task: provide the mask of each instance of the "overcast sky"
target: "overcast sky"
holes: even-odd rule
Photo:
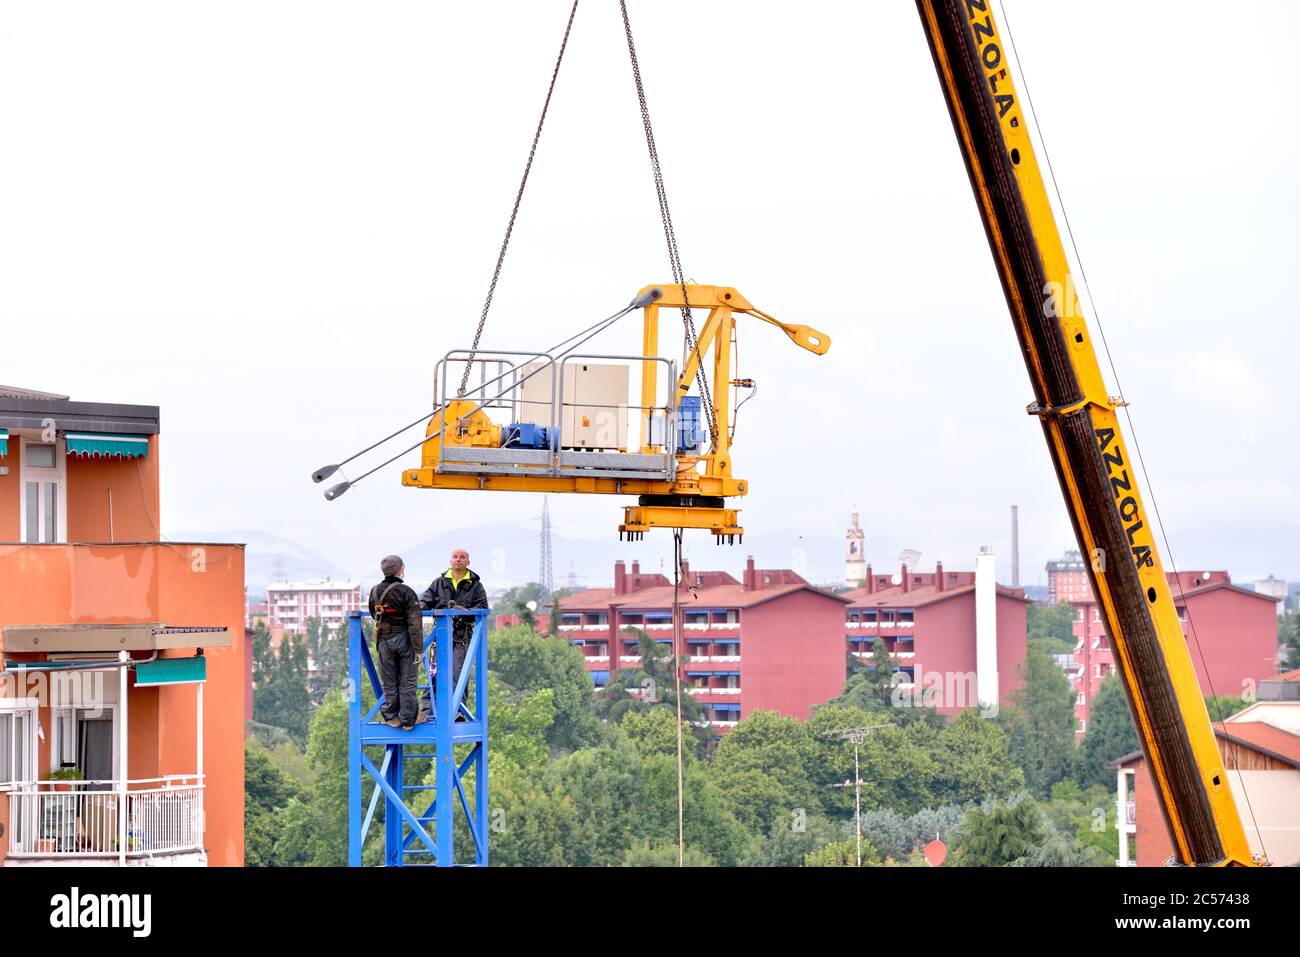
[[[469,343],[569,9],[567,0],[463,3],[215,2],[0,4],[0,381],[90,400],[160,405],[164,531],[209,534],[252,528],[287,537],[348,568],[446,529],[536,517],[536,495],[404,490],[393,467],[328,504],[308,475],[429,409],[434,359]],[[741,413],[733,464],[753,489],[741,503],[746,527],[769,534],[840,534],[857,503],[871,561],[892,566],[901,547],[968,569],[980,544],[993,544],[1007,573],[1009,504],[1020,504],[1022,580],[1032,582],[1073,537],[1037,423],[1023,412],[1031,391],[916,12],[911,3],[635,2],[629,5],[686,273],[696,281],[732,285],[773,316],[823,329],[834,342],[824,358],[800,351],[774,328],[741,318],[740,374],[758,379],[758,395]],[[1150,4],[1008,0],[1006,13],[1179,567],[1229,567],[1238,579],[1300,575],[1297,428],[1297,86],[1300,8],[1288,2]],[[499,348],[540,349],[620,307],[643,285],[670,277],[616,2],[582,2],[484,341]],[[614,539],[624,498],[551,496],[553,523],[567,537]],[[744,556],[691,538],[693,564],[735,566]],[[807,556],[811,578],[843,571],[840,553]],[[602,348],[639,352],[632,322]],[[638,550],[643,559],[668,550],[667,537]]]

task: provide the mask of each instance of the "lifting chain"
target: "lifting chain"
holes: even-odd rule
[[[458,392],[458,397],[464,397],[470,374],[500,274],[538,144],[578,6],[578,0],[574,0],[569,16],[542,110],[503,240],[482,311],[473,339]]]
[[[716,450],[718,435],[711,393],[705,374],[692,312],[687,297],[684,274],[668,202],[625,0],[619,0],[639,104],[674,281],[681,287],[683,298],[682,312],[687,347],[696,358],[696,379],[709,428],[712,447]],[[569,16],[542,110],[478,324],[475,331],[458,391],[460,398],[465,395],[473,362],[475,358],[525,189],[578,6],[578,0],[574,0]]]
[[[674,281],[681,287],[683,298],[682,314],[685,328],[687,347],[694,353],[696,360],[696,378],[709,427],[712,446],[716,449],[718,437],[711,394],[703,369],[703,359],[699,352],[699,347],[691,310],[687,297],[676,237],[670,214],[662,172],[658,155],[625,0],[619,0],[637,93],[669,256]]]

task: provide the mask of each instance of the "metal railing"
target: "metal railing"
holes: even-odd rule
[[[120,782],[111,780],[55,782],[47,781],[23,784],[9,794],[9,856],[69,859],[120,854],[122,826]],[[127,781],[126,856],[132,858],[203,850],[203,783],[193,775]]]
[[[676,361],[658,356],[565,353],[558,359],[550,354],[515,350],[493,350],[489,353],[479,351],[476,362],[499,363],[502,371],[492,378],[486,378],[465,397],[482,408],[508,409],[512,421],[533,420],[533,424],[547,428],[549,458],[543,474],[559,475],[562,471],[562,454],[568,446],[564,432],[565,410],[571,407],[610,408],[626,413],[647,413],[653,418],[662,417],[663,435],[646,436],[647,443],[662,450],[653,455],[663,457],[662,469],[667,474],[672,472],[678,428],[676,397]],[[564,376],[569,361],[610,360],[640,363],[651,362],[663,364],[667,371],[665,397],[662,405],[645,406],[629,402],[613,406],[564,399]],[[435,397],[438,409],[445,409],[452,397],[448,393],[451,367],[466,362],[470,350],[454,349],[448,351],[435,365]],[[523,383],[537,375],[550,375],[550,400],[523,399]],[[524,406],[545,407],[544,415],[525,415]],[[444,470],[446,442],[440,444],[438,471]],[[615,445],[621,447],[627,443],[627,435],[619,435]]]

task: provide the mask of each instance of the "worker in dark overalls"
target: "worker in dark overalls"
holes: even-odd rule
[[[420,601],[411,587],[403,583],[404,563],[398,555],[389,555],[380,562],[385,578],[371,589],[368,608],[375,622],[375,636],[381,684],[385,700],[381,712],[384,722],[390,726],[410,729],[428,719],[428,712],[419,708],[418,673],[423,650],[423,624]]]
[[[466,549],[458,548],[451,552],[449,568],[430,585],[420,596],[421,607],[428,609],[485,609],[489,607],[485,588],[479,576],[469,568],[470,557]],[[452,630],[453,644],[453,665],[451,683],[453,690],[459,678],[477,619],[467,616],[453,618]],[[430,688],[434,687],[433,674],[436,663],[431,670]],[[465,720],[458,714],[455,720]]]

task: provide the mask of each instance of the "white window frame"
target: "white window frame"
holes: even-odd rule
[[[36,775],[38,757],[37,736],[38,711],[39,701],[34,698],[0,698],[0,713],[11,715],[22,713],[27,717],[26,727],[27,743],[27,768],[29,775],[26,779],[9,781],[0,779],[0,792],[7,792],[23,785],[33,783]]]
[[[63,735],[64,725],[69,717],[73,720],[73,745],[75,749],[78,736],[75,729],[76,719],[76,712],[92,710],[83,706],[60,706],[51,709],[50,761],[50,770],[54,771],[62,767],[63,759]],[[99,706],[100,711],[110,713],[112,740],[112,781],[120,780],[121,768],[119,750],[118,705],[114,703],[106,703]],[[79,763],[74,756],[74,765]]]
[[[19,509],[20,541],[27,544],[42,544],[39,538],[35,541],[29,541],[27,530],[27,486],[30,481],[38,482],[42,486],[52,480],[56,482],[57,513],[54,543],[67,543],[67,526],[66,439],[58,435],[53,443],[42,441],[39,432],[24,430],[18,433],[20,466],[19,485]],[[53,468],[28,466],[28,445],[52,445],[54,449],[55,464]],[[10,439],[15,438],[11,431]]]

